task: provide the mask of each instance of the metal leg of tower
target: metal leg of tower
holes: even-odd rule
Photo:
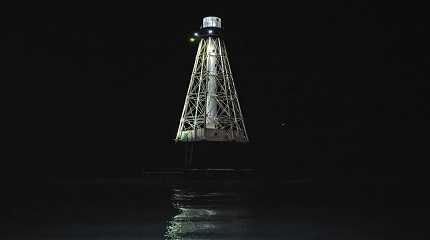
[[[190,152],[189,166],[191,169],[192,165],[194,150],[194,142],[192,142],[191,141]]]
[[[194,146],[193,142],[191,142],[186,144],[185,145],[185,161],[184,168],[185,170],[190,169],[192,165],[192,161],[193,157]]]
[[[185,171],[188,167],[188,144],[185,144],[184,147],[184,154],[185,152],[184,159],[184,169]]]

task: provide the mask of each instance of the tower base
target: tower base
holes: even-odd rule
[[[191,130],[181,131],[176,141],[188,142],[203,141],[226,142],[246,142],[246,139],[244,139],[244,133],[237,131],[225,130],[221,129],[199,128],[201,129]]]

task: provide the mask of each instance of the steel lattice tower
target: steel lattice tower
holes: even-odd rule
[[[221,23],[221,19],[217,17],[205,17],[199,33],[195,33],[200,39],[193,69],[176,137],[176,141],[186,142],[205,141],[248,142],[248,138],[243,117],[226,50],[225,44],[221,37],[222,32]]]

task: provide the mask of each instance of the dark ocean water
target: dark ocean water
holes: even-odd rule
[[[17,185],[3,189],[0,239],[119,239],[123,240],[140,239],[296,239],[300,240],[315,239],[430,239],[424,234],[427,227],[428,208],[425,200],[411,199],[413,191],[399,193],[398,185],[355,184],[333,185],[326,183],[305,182],[281,185],[231,186],[227,183],[216,186],[201,183],[197,186],[190,185],[150,186],[136,182],[72,182],[57,184],[27,184]]]

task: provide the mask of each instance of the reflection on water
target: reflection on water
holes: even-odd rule
[[[392,235],[393,228],[386,219],[371,213],[371,209],[366,211],[342,206],[341,201],[333,202],[334,207],[324,203],[324,197],[295,191],[290,188],[282,194],[278,192],[271,192],[264,190],[257,193],[251,189],[228,189],[206,189],[190,187],[186,188],[178,187],[171,190],[171,203],[176,212],[168,221],[164,235],[166,239],[295,239],[299,240],[328,239],[385,239],[385,236],[395,235],[394,240],[401,236],[397,233]]]
[[[216,192],[199,189],[173,188],[171,200],[173,206],[178,212],[168,223],[165,235],[166,239],[185,239],[189,238],[193,239],[198,238],[198,239],[233,238],[245,236],[249,233],[250,215],[249,211],[243,204],[243,200],[241,196],[238,192]]]
[[[318,184],[291,184],[286,186],[268,185],[261,187],[244,187],[215,186],[211,183],[199,182],[199,187],[150,187],[135,183],[84,184],[80,183],[47,186],[17,191],[2,195],[7,202],[0,207],[0,239],[119,239],[124,240],[141,239],[273,239],[307,240],[324,239],[336,240],[357,239],[422,239],[420,232],[427,227],[426,222],[417,220],[417,216],[426,216],[421,208],[406,207],[386,208],[387,198],[382,198],[380,204],[360,191],[353,191],[334,189]],[[8,199],[3,196],[13,196]]]

